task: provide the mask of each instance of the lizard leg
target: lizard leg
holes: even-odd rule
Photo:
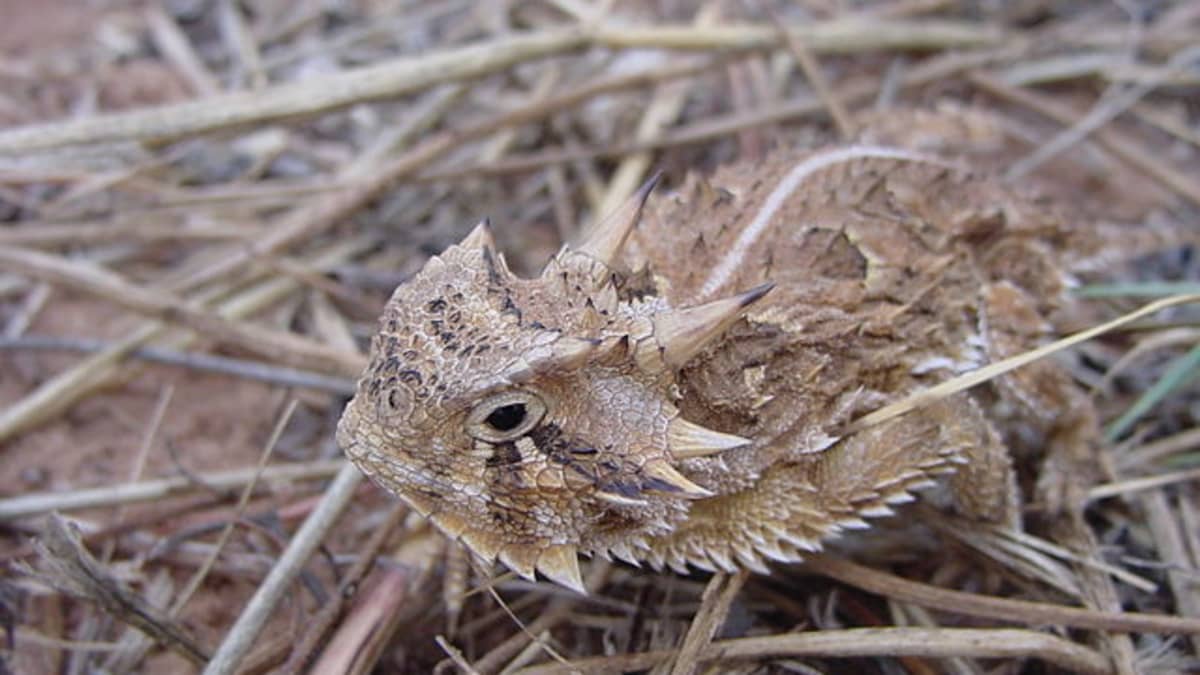
[[[1073,381],[1067,371],[1050,360],[1042,360],[1025,366],[994,381],[994,388],[1000,399],[1012,409],[1005,423],[1007,435],[1014,438],[1034,438],[1043,459],[1036,486],[1037,496],[1051,514],[1083,505],[1087,486],[1094,482],[1099,434],[1099,425],[1093,404]],[[984,307],[988,317],[988,345],[991,358],[998,360],[1018,354],[1036,346],[1052,333],[1037,308],[1036,300],[1020,287],[1007,282],[996,282],[986,287]]]
[[[964,451],[965,461],[951,478],[949,483],[955,508],[961,514],[975,520],[999,523],[1015,530],[1022,530],[1021,521],[1020,497],[1012,462],[1011,451],[992,423],[980,414],[979,422],[981,426],[978,442],[967,446]]]

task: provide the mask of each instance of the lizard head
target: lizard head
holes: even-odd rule
[[[522,279],[509,272],[484,221],[466,239],[428,261],[422,270],[393,293],[371,345],[369,364],[338,425],[338,444],[362,470],[488,562],[498,559],[518,574],[533,579],[536,570],[560,584],[583,591],[576,554],[626,550],[670,529],[686,516],[690,502],[713,494],[682,475],[678,463],[747,444],[748,440],[708,429],[683,419],[673,402],[677,370],[729,327],[769,286],[695,307],[674,310],[662,298],[622,299],[613,263],[654,185],[653,179],[622,207],[591,230],[577,248],[564,248],[536,279]]]

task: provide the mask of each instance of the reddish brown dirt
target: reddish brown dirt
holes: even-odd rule
[[[206,471],[253,464],[268,435],[280,401],[270,387],[248,381],[157,366],[145,366],[129,385],[111,390],[101,397],[91,397],[67,413],[67,424],[57,423],[30,431],[7,445],[0,468],[0,493],[66,489],[109,484],[130,479],[137,452],[161,394],[169,386],[175,390],[157,438],[147,458],[145,476],[160,476],[175,472],[174,462],[165,446],[169,443],[189,470]],[[113,319],[111,308],[82,298],[70,301],[56,297],[31,328],[31,333],[62,336],[101,335],[115,337],[131,324],[127,318]],[[6,377],[0,388],[0,406],[8,405],[79,357],[26,353],[0,355],[0,367],[17,377]]]
[[[129,37],[142,32],[147,3],[142,0],[114,1],[51,0],[36,2],[21,0],[0,0],[0,113],[0,127],[37,122],[81,113],[92,107],[106,112],[183,99],[190,95],[186,84],[163,61],[142,56],[143,46]]]
[[[67,48],[77,48],[79,40],[90,39],[96,27],[96,22],[107,11],[118,9],[118,3],[100,3],[71,0],[49,0],[41,2],[30,2],[26,0],[0,0],[0,14],[4,19],[0,24],[0,52],[8,57],[21,56]]]
[[[146,460],[144,478],[180,475],[181,469],[196,473],[250,466],[255,464],[278,416],[282,399],[270,386],[224,376],[203,374],[162,366],[144,366],[130,383],[84,401],[57,421],[32,430],[0,448],[0,496],[119,484],[131,480],[141,445],[161,396],[169,388],[174,388],[170,403]],[[68,298],[56,293],[29,331],[44,335],[117,337],[134,324],[128,316],[116,316],[111,307],[87,298]],[[213,582],[191,602],[185,614],[186,623],[212,643],[253,592],[252,582]],[[26,353],[0,353],[0,408],[11,404],[80,357],[66,354]],[[148,662],[146,672],[174,673],[187,671],[186,665],[178,656],[162,654]],[[44,655],[30,654],[11,664],[18,672],[42,672]],[[116,512],[109,508],[76,514],[99,524],[113,524]],[[146,517],[165,504],[151,503],[127,508],[125,518]],[[194,569],[177,569],[176,583],[181,585]],[[209,512],[210,524],[221,515]]]

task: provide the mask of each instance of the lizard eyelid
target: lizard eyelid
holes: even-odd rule
[[[509,442],[521,437],[541,422],[547,411],[547,407],[541,397],[528,390],[508,390],[489,396],[473,408],[466,418],[466,432],[476,439],[491,443]]]

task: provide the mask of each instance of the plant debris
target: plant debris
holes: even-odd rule
[[[1196,237],[1131,265],[1101,259],[1077,289],[1087,311],[1070,319],[1089,341],[1047,346],[1094,399],[1111,438],[1095,453],[1102,476],[1077,522],[1058,522],[1044,503],[1025,506],[1033,532],[1000,537],[921,504],[923,526],[902,515],[801,565],[773,565],[771,575],[660,574],[598,559],[583,565],[587,597],[483,568],[342,461],[332,433],[390,290],[487,216],[514,272],[527,275],[659,169],[666,189],[736,159],[759,158],[773,146],[819,147],[871,128],[933,144],[913,120],[956,114],[971,168],[1032,188],[1078,220],[1151,237],[1196,230],[1200,201],[1200,6],[1195,2],[1137,4],[1062,2],[528,0],[293,2],[285,0],[103,0],[89,3],[9,3],[0,32],[0,553],[0,672],[120,671],[125,672],[702,672],[1178,672],[1200,667],[1200,462],[1196,374]],[[1017,458],[1022,484],[1037,484],[1037,458]]]

